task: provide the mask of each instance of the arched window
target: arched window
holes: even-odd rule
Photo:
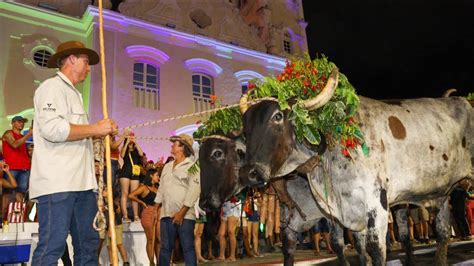
[[[248,90],[249,82],[252,80],[257,80],[264,81],[264,77],[260,74],[257,72],[250,70],[240,70],[242,71],[235,72],[234,75],[240,83],[241,85],[241,90],[242,94],[246,93]]]
[[[134,62],[133,79],[133,85],[134,89],[133,98],[134,106],[136,107],[149,109],[154,110],[160,110],[160,77],[159,68],[151,64],[142,62]]]
[[[214,94],[213,80],[211,76],[201,73],[193,73],[192,78],[192,88],[194,104],[194,108],[195,112],[205,111],[211,109],[211,98],[210,96]]]
[[[287,32],[284,33],[283,44],[283,48],[286,53],[291,54],[292,52],[292,50],[291,35]]]

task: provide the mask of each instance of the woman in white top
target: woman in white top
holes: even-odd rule
[[[225,260],[226,238],[225,240],[226,232],[229,238],[230,248],[230,256],[226,259],[229,261],[236,261],[236,255],[235,257],[236,249],[236,231],[240,215],[241,217],[241,202],[236,196],[232,196],[230,200],[225,202],[222,207],[221,218],[221,222],[218,233],[219,238],[220,250],[220,254],[217,260]]]

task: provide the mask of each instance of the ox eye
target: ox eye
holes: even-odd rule
[[[212,158],[215,159],[222,159],[223,157],[223,152],[220,150],[214,150],[211,155]]]
[[[278,112],[274,114],[272,118],[272,121],[275,122],[281,122],[283,119],[283,114],[282,112]]]

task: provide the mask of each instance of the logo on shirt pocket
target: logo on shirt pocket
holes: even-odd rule
[[[56,112],[56,108],[52,108],[51,106],[53,105],[50,103],[45,104],[48,106],[46,107],[45,107],[41,110],[45,111],[49,111]]]

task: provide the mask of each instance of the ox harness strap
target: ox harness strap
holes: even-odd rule
[[[270,183],[274,189],[281,203],[285,204],[289,209],[291,211],[296,208],[296,209],[304,221],[306,221],[306,216],[305,214],[299,206],[292,198],[289,194],[287,188],[287,180],[298,178],[298,174],[294,173],[289,174],[289,175],[272,180]]]

